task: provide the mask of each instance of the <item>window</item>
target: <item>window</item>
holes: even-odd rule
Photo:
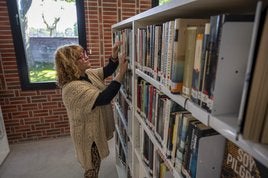
[[[159,5],[162,5],[171,1],[173,0],[159,0]]]
[[[172,1],[173,0],[152,0],[152,7],[159,6],[157,5],[162,5]]]
[[[8,8],[12,32],[16,54],[16,56],[21,84],[21,88],[24,90],[47,89],[52,89],[56,88],[55,82],[54,55],[55,50],[61,45],[73,43],[79,44],[85,48],[86,48],[85,20],[84,11],[84,2],[80,0],[17,0],[15,1],[7,1]]]

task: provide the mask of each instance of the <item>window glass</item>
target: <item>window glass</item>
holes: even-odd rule
[[[28,70],[28,74],[29,82],[32,83],[46,82],[55,81],[54,58],[54,53],[57,48],[62,45],[72,43],[79,44],[78,35],[77,15],[76,8],[76,4],[75,0],[17,0],[18,13],[21,31],[22,38],[25,54],[26,61]]]
[[[171,1],[172,0],[159,0],[159,5],[162,5]]]

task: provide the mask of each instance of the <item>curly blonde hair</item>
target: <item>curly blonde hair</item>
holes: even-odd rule
[[[59,87],[63,87],[66,83],[79,79],[80,75],[80,71],[77,65],[76,66],[76,62],[80,57],[84,50],[80,45],[72,44],[70,45],[65,45],[58,48],[55,53],[55,63],[57,80],[57,84]]]

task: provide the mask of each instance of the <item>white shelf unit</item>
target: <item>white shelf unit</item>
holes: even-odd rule
[[[117,114],[118,113],[120,121],[122,122],[125,130],[126,130],[129,137],[129,141],[130,141],[132,145],[133,142],[131,137],[131,133],[127,124],[126,121],[127,117],[126,119],[122,112],[118,103],[116,102],[114,103]]]
[[[140,141],[139,134],[137,130],[141,129],[145,131],[154,145],[164,155],[160,145],[151,130],[146,124],[138,113],[136,106],[136,95],[137,87],[135,81],[137,77],[141,77],[177,103],[192,113],[192,115],[206,125],[211,127],[229,140],[233,142],[251,155],[265,166],[268,167],[268,146],[255,143],[245,140],[239,135],[237,135],[237,128],[238,116],[230,114],[214,115],[211,114],[206,111],[181,95],[172,94],[164,85],[150,77],[142,71],[136,68],[135,60],[136,56],[136,38],[135,40],[138,28],[148,26],[146,25],[159,24],[177,18],[208,18],[213,15],[224,13],[255,13],[257,1],[249,0],[173,0],[173,1],[164,5],[156,7],[137,15],[122,21],[112,26],[112,31],[118,31],[127,28],[133,28],[132,41],[132,57],[133,55],[132,70],[133,74],[132,81],[132,86],[133,86],[131,103],[132,111],[132,133],[130,137],[132,140],[132,157],[133,162],[131,165],[133,172],[131,176],[135,178],[146,177],[151,177],[144,165],[141,154]],[[180,174],[172,169],[174,169],[170,161],[163,156],[166,164],[172,171],[174,178],[181,178]],[[139,172],[145,172],[142,177]],[[266,7],[268,2],[263,2]],[[126,97],[125,96],[127,102],[131,102]]]
[[[131,101],[130,101],[125,93],[121,87],[120,91],[119,91],[124,98],[131,109],[133,109],[133,106]]]
[[[169,159],[166,158],[165,153],[162,148],[161,146],[155,137],[154,133],[152,131],[147,125],[140,115],[139,115],[136,111],[135,116],[138,120],[140,124],[141,122],[142,128],[147,134],[150,138],[156,148],[154,149],[158,150],[161,155],[161,157],[165,163],[172,173],[175,178],[182,178],[174,168],[172,165],[172,164]],[[136,153],[139,154],[141,153]]]

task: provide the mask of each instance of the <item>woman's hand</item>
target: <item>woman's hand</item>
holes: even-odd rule
[[[124,54],[123,53],[121,57],[120,55],[119,63],[120,69],[119,67],[119,71],[123,76],[125,74],[128,68],[128,63],[126,59],[126,55]]]
[[[125,54],[123,54],[123,55],[119,57],[119,72],[114,79],[115,80],[121,83],[121,81],[122,81],[125,74],[128,68],[128,62],[127,62]]]
[[[123,44],[123,42],[122,41],[119,41],[115,42],[115,43],[112,48],[112,59],[117,59],[118,58],[119,46]]]

